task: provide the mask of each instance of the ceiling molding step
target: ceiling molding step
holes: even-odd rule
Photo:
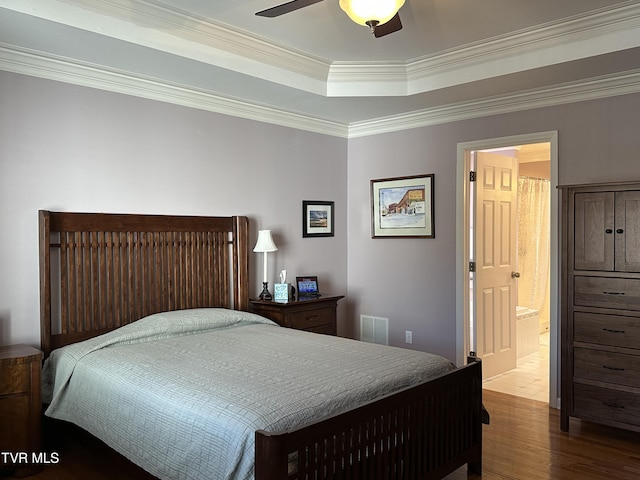
[[[327,97],[346,97],[407,96],[407,70],[405,64],[386,64],[359,62],[361,63],[335,62],[331,65],[327,81]]]
[[[135,8],[130,8],[133,2],[118,0],[74,0],[73,5],[64,0],[2,0],[1,6],[11,10],[87,31],[103,35],[107,32],[110,37],[216,66],[254,77],[275,82],[312,93],[326,95],[326,82],[331,62],[291,48],[275,44],[255,35],[182,12],[177,9],[159,5],[148,0],[135,2]]]
[[[640,93],[640,69],[620,74],[608,75],[577,82],[572,82],[548,88],[535,89],[507,96],[489,98],[453,105],[447,105],[396,116],[351,123],[349,127],[349,138],[355,138],[471,119],[539,108],[549,107],[622,95]]]
[[[640,47],[640,2],[634,1],[549,23],[542,27],[525,29],[464,46],[430,57],[421,58],[398,64],[341,61],[332,63],[327,79],[327,97],[353,96],[404,96],[417,94],[522,71],[613,52],[622,48]]]
[[[498,76],[603,54],[626,48],[640,47],[640,2],[632,1],[617,7],[604,9],[550,23],[543,27],[523,30],[465,46],[428,58],[419,59],[411,62],[407,65],[409,95]]]
[[[348,125],[272,107],[221,96],[210,92],[199,91],[187,86],[172,85],[152,79],[132,75],[126,72],[111,71],[100,67],[71,62],[65,59],[54,58],[31,52],[20,51],[0,45],[0,70],[122,94],[179,105],[261,122],[344,138],[348,137]]]
[[[535,89],[506,96],[488,98],[460,104],[441,106],[401,115],[352,123],[348,125],[272,107],[225,97],[186,86],[167,84],[154,79],[145,78],[96,66],[71,62],[67,59],[55,58],[38,53],[18,50],[10,46],[0,45],[0,70],[160,101],[237,117],[343,138],[354,138],[519,111],[640,92],[640,69],[627,72],[559,85],[549,88]]]

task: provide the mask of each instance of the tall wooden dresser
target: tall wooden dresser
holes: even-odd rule
[[[573,417],[640,432],[640,182],[625,182],[561,187],[563,230],[562,237],[561,402],[561,430],[569,430],[569,418]]]

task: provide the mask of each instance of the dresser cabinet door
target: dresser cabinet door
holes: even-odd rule
[[[574,265],[575,270],[591,270],[614,271],[614,224],[615,220],[614,209],[614,192],[575,193],[575,227],[574,234],[575,238]]]
[[[574,269],[579,270],[612,271],[627,272],[640,272],[640,191],[624,191],[620,192],[599,192],[575,193],[575,225],[574,236],[575,240],[574,261]]]
[[[615,202],[615,269],[618,271],[629,272],[640,272],[640,191],[626,191],[616,193]]]

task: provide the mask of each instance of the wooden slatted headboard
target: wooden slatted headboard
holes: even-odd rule
[[[41,329],[41,345],[46,357],[55,348],[96,336],[154,313],[165,311],[204,307],[218,307],[248,310],[248,267],[248,219],[242,216],[215,217],[75,213],[52,212],[41,210],[39,216]]]

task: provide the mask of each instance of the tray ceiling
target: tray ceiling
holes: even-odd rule
[[[585,0],[486,0],[477,3],[466,0],[408,0],[399,12],[404,26],[401,31],[376,39],[364,28],[352,22],[338,6],[338,0],[327,0],[277,18],[256,17],[254,13],[279,3],[275,1],[182,0],[177,6],[167,0],[0,0],[0,69],[139,96],[335,135],[352,137],[522,109],[640,91],[640,1]]]

